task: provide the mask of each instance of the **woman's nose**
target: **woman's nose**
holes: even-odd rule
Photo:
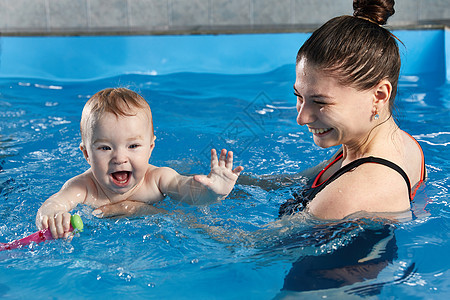
[[[297,104],[297,112],[298,110],[297,119],[297,123],[302,126],[313,122],[315,120],[314,113],[311,106],[304,102],[300,104]]]

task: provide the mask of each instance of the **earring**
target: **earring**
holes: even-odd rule
[[[375,111],[374,112],[373,118],[374,120],[378,120],[379,118],[379,116],[378,111],[376,107],[374,107]]]

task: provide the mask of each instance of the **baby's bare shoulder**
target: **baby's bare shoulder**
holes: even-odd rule
[[[78,197],[84,198],[83,204],[91,205],[92,200],[99,198],[98,190],[95,178],[90,169],[87,171],[72,178],[66,182],[65,186],[72,190],[72,193],[76,192]]]
[[[147,179],[159,181],[168,179],[178,175],[178,173],[173,169],[169,167],[158,167],[151,165],[149,165],[146,175]]]
[[[71,178],[65,182],[62,188],[62,190],[75,190],[86,189],[92,180],[91,181],[91,176],[88,175],[88,171],[85,171],[87,172],[78,175]]]
[[[184,182],[184,177],[177,172],[173,169],[169,167],[158,167],[152,166],[148,168],[146,182],[147,187],[158,189],[161,194],[166,195],[168,192],[173,190],[180,185],[181,182]]]

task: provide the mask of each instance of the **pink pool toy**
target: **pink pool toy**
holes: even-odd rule
[[[52,240],[53,238],[49,229],[43,229],[28,236],[21,239],[15,240],[8,243],[0,243],[0,251],[10,250],[23,247],[28,245],[33,242],[38,243],[48,240]],[[79,215],[72,215],[71,220],[70,231],[73,231],[74,233],[83,231],[83,223]]]

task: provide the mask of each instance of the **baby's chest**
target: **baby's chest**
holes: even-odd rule
[[[165,197],[161,192],[156,186],[151,185],[149,186],[143,186],[138,190],[131,196],[126,200],[132,200],[146,203],[150,204],[154,204],[164,199]]]
[[[85,204],[94,208],[98,208],[105,205],[116,203],[127,200],[137,201],[145,203],[152,204],[156,203],[164,199],[164,197],[161,193],[157,187],[147,186],[142,186],[137,189],[133,190],[129,193],[121,194],[115,194],[107,195],[103,193],[97,193],[93,192],[89,194],[85,202]]]
[[[98,208],[105,205],[113,203],[112,202],[112,201],[106,197],[102,197],[94,194],[90,194],[86,199],[85,204],[93,208]]]

